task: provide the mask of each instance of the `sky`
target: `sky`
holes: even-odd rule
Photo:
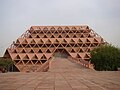
[[[3,55],[5,51],[12,43],[14,41],[19,37],[27,30],[31,27],[29,26],[40,25],[38,26],[47,25],[87,25],[90,27],[97,33],[101,36],[108,42],[118,47],[120,47],[120,0],[0,0],[0,56],[4,56]]]

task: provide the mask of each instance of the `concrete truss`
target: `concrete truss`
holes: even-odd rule
[[[29,30],[28,30],[23,34],[8,48],[6,50],[4,57],[10,58],[13,60],[14,64],[21,72],[32,71],[39,71],[43,64],[50,60],[54,55],[57,49],[58,51],[61,49],[67,51],[71,57],[75,59],[78,62],[87,67],[89,67],[90,51],[94,49],[94,48],[106,43],[106,42],[103,38],[93,31],[90,27],[85,25],[86,26],[31,26]]]

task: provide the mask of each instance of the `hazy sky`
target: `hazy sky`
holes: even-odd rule
[[[4,53],[6,48],[10,46],[10,44],[18,38],[22,34],[28,29],[29,29],[31,25],[77,25],[88,25],[96,32],[100,35],[107,41],[112,44],[120,47],[120,0],[0,0],[0,55],[1,57]]]

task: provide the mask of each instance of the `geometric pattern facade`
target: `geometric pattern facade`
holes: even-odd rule
[[[4,57],[10,58],[14,61],[14,65],[22,72],[31,71],[36,71],[47,61],[51,59],[56,51],[62,50],[64,54],[64,51],[68,52],[71,57],[74,58],[78,59],[78,61],[85,60],[83,61],[89,62],[90,56],[90,51],[99,46],[105,43],[105,42],[102,37],[101,37],[90,28],[87,26],[33,26],[23,34],[8,48],[6,50]]]

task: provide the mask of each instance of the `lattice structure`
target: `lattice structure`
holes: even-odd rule
[[[105,41],[97,34],[91,29],[87,26],[33,26],[28,30],[19,38],[7,49],[4,55],[4,57],[6,57],[11,58],[14,62],[15,66],[22,72],[27,71],[36,71],[47,61],[51,59],[56,51],[60,51],[62,50],[68,52],[71,57],[79,59],[78,60],[78,62],[82,60],[89,62],[90,56],[90,51],[94,49],[95,47],[100,46],[100,45],[105,43]]]

